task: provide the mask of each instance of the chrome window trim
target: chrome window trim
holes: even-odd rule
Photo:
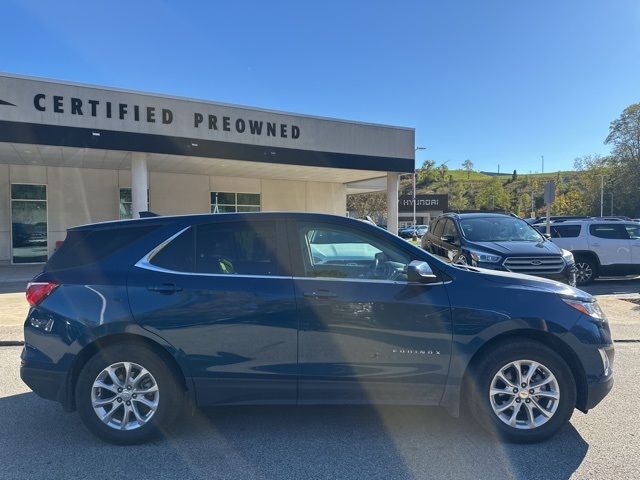
[[[277,275],[226,274],[214,273],[177,271],[156,266],[150,263],[154,256],[158,254],[161,250],[173,240],[192,227],[188,226],[167,238],[155,247],[138,261],[134,266],[140,268],[161,273],[180,275],[191,275],[207,277],[240,278],[279,279],[301,280],[355,282],[359,282],[401,285],[444,285],[443,281],[426,284],[404,281],[370,279],[348,278],[318,277],[289,276]]]
[[[286,279],[291,279],[291,276],[273,275],[259,275],[237,274],[227,274],[196,272],[187,272],[168,269],[154,265],[150,263],[154,256],[156,255],[173,240],[192,227],[191,225],[184,228],[163,241],[139,260],[134,266],[140,268],[161,273],[180,275],[192,275],[208,277],[251,278]]]

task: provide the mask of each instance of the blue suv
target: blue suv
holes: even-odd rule
[[[89,430],[107,441],[124,444],[140,443],[160,433],[187,405],[204,406],[238,404],[401,404],[440,405],[456,416],[463,408],[492,432],[510,441],[533,442],[552,436],[569,420],[575,407],[585,412],[600,402],[612,387],[613,347],[608,323],[593,296],[558,282],[523,275],[448,264],[384,230],[359,221],[329,215],[285,213],[247,213],[150,218],[93,224],[70,229],[63,244],[26,289],[30,307],[24,327],[25,345],[22,353],[21,378],[40,396],[60,402],[68,412],[76,409]]]
[[[575,261],[572,253],[557,246],[522,219],[508,214],[484,213],[467,213],[463,214],[447,213],[436,218],[430,225],[429,232],[421,238],[422,249],[453,263],[464,264],[485,268],[539,276],[564,282],[572,286],[576,286],[576,270]]]

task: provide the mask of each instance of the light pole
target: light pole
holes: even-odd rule
[[[413,225],[415,228],[416,224],[416,174],[415,169],[414,167],[413,178],[412,176],[413,182]],[[415,148],[415,152],[419,151],[420,150],[426,150],[426,147],[421,147],[419,146]]]
[[[605,175],[603,174],[600,175],[601,179],[601,187],[600,204],[601,202],[600,209],[600,217],[603,217],[603,208],[604,188],[604,181]]]

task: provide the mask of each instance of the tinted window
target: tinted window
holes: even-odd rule
[[[571,238],[578,237],[580,233],[581,229],[581,225],[559,225],[555,226],[551,225],[551,238]],[[546,231],[546,227],[540,227],[540,231]]]
[[[150,259],[152,265],[174,271],[183,272],[190,272],[194,271],[195,250],[194,246],[194,235],[193,228],[189,228],[173,240]]]
[[[357,230],[339,226],[310,224],[301,224],[299,228],[299,236],[302,246],[305,276],[312,277],[365,279],[398,280],[406,280],[406,267],[410,261],[409,256],[399,249],[367,233]]]
[[[518,218],[507,216],[495,217],[485,217],[465,218],[460,220],[460,226],[465,237],[470,241],[485,242],[526,241],[538,242],[544,239],[537,231],[524,221]]]
[[[227,223],[213,223],[198,226],[196,238],[196,271],[203,273],[226,274],[262,275],[278,275],[280,270],[278,266],[276,248],[276,224],[271,222],[258,222],[252,223],[231,222]]]
[[[445,236],[458,237],[458,233],[454,223],[451,219],[447,219],[443,231],[442,236]]]
[[[122,228],[114,228],[95,230],[77,230],[68,232],[66,239],[47,263],[47,270],[51,270],[75,267],[95,262],[122,249],[156,229],[159,225]]]
[[[636,240],[636,239],[640,239],[640,225],[626,224],[625,227],[627,231],[630,238]]]
[[[594,225],[590,225],[590,231],[591,235],[601,238],[612,239],[630,239],[626,229],[624,225],[618,224],[596,224]]]
[[[436,224],[432,231],[433,235],[437,237],[441,237],[444,226],[445,220],[444,218],[442,219],[438,219]]]

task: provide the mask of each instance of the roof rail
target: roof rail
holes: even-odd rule
[[[159,214],[149,211],[142,211],[140,212],[139,213],[139,217],[142,218],[149,218],[161,216]]]

